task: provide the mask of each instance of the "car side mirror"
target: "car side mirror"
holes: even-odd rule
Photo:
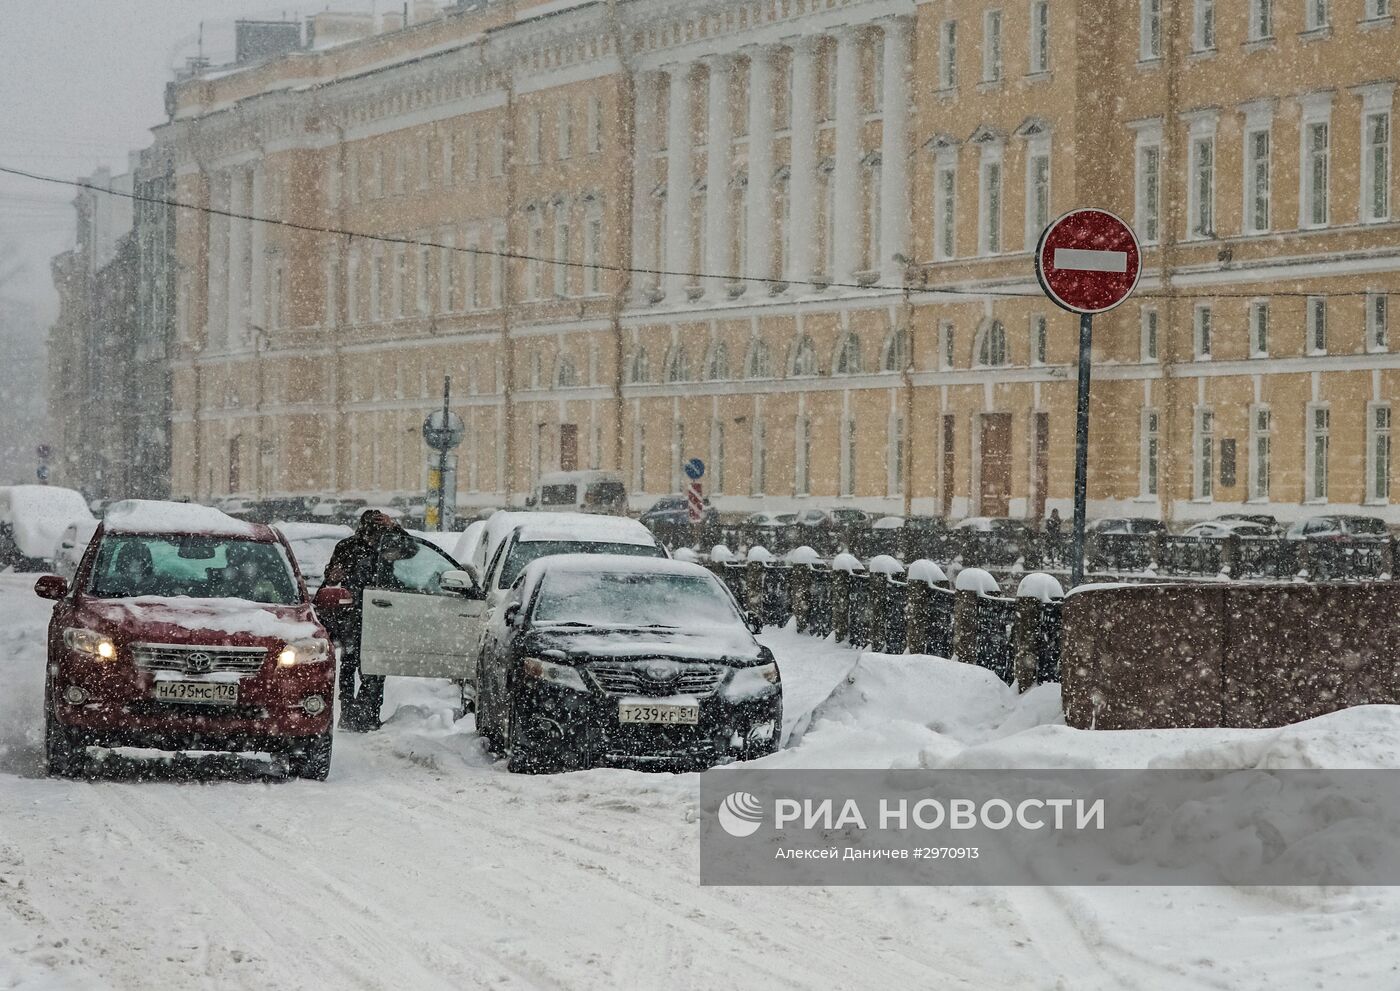
[[[462,569],[460,570],[450,570],[442,573],[439,579],[439,585],[445,591],[453,592],[472,597],[483,597],[480,584],[470,570]]]
[[[65,578],[54,575],[44,575],[37,579],[34,588],[36,594],[41,598],[49,600],[60,600],[66,597],[69,591],[69,584]]]
[[[503,616],[506,626],[515,627],[521,622],[521,604],[518,602],[513,602],[506,606]]]
[[[338,586],[322,586],[315,594],[313,600],[314,607],[318,609],[335,609],[347,607],[353,604],[353,597],[349,590]]]

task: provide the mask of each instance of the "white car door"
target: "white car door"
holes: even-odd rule
[[[485,620],[485,598],[468,596],[441,588],[441,577],[446,571],[460,570],[458,564],[432,545],[413,538],[414,554],[392,562],[381,562],[385,580],[363,591],[360,655],[361,671],[366,674],[440,678],[468,681],[473,678],[475,655]]]

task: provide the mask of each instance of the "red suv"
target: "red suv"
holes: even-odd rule
[[[57,576],[40,577],[35,593],[56,602],[49,628],[45,702],[48,773],[74,777],[86,770],[89,746],[264,752],[283,758],[291,776],[324,780],[330,766],[335,675],[333,651],[285,540],[267,525],[242,522],[203,506],[133,500],[112,506],[83,555],[72,584]],[[345,597],[343,590],[327,589],[326,597]]]

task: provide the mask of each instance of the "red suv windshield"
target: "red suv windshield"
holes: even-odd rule
[[[292,605],[301,602],[297,582],[279,544],[219,536],[146,535],[117,533],[104,536],[94,565],[87,591],[97,598],[167,597],[236,598],[277,605]]]

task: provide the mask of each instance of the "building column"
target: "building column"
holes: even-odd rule
[[[266,224],[252,222],[250,234],[251,265],[248,319],[253,325],[268,327],[266,298],[267,284]],[[267,209],[264,165],[260,162],[254,166],[251,182],[252,215],[261,217],[269,215]]]
[[[880,256],[877,268],[886,284],[902,283],[905,267],[893,259],[896,254],[911,256],[908,244],[908,225],[909,205],[907,160],[911,17],[895,17],[883,22],[883,105],[880,202],[881,223]]]
[[[244,339],[247,322],[247,270],[249,222],[233,216],[229,218],[226,277],[227,281],[226,340],[229,348],[238,347]],[[230,185],[228,208],[231,214],[237,215],[249,213],[247,174],[242,170],[235,170],[230,175]]]
[[[662,259],[653,257],[654,227],[662,218],[652,218],[652,191],[655,185],[655,138],[657,73],[639,73],[635,75],[634,110],[631,240],[633,267],[640,270],[661,268]],[[656,286],[649,277],[639,275],[633,280],[632,292],[639,299],[644,298]]]
[[[767,46],[748,49],[750,64],[748,102],[749,128],[748,148],[747,223],[745,234],[748,266],[745,275],[751,278],[772,279],[772,195],[774,108],[773,91],[773,50]]]
[[[731,245],[728,187],[732,148],[732,120],[729,103],[729,85],[732,59],[724,54],[709,57],[705,218],[704,217],[706,254],[704,261],[706,271],[722,277],[706,280],[705,289],[707,295],[723,295],[732,272]]]
[[[848,283],[853,280],[861,250],[860,171],[860,112],[859,35],[856,28],[847,25],[836,32],[836,104],[834,172],[832,180],[835,184],[835,213],[832,234],[835,243],[833,272],[829,273],[833,281]]]
[[[693,181],[691,161],[692,143],[690,75],[691,64],[687,63],[671,69],[668,116],[665,269],[673,273],[683,273],[689,269],[691,238],[691,211],[690,192]],[[665,277],[665,293],[668,300],[676,302],[685,300],[688,279],[682,274],[672,274]]]
[[[789,266],[784,278],[790,283],[799,283],[810,280],[817,268],[815,253],[818,237],[814,222],[816,215],[816,64],[817,38],[808,36],[797,39],[791,46],[793,63],[792,74],[789,195],[791,204]]]

